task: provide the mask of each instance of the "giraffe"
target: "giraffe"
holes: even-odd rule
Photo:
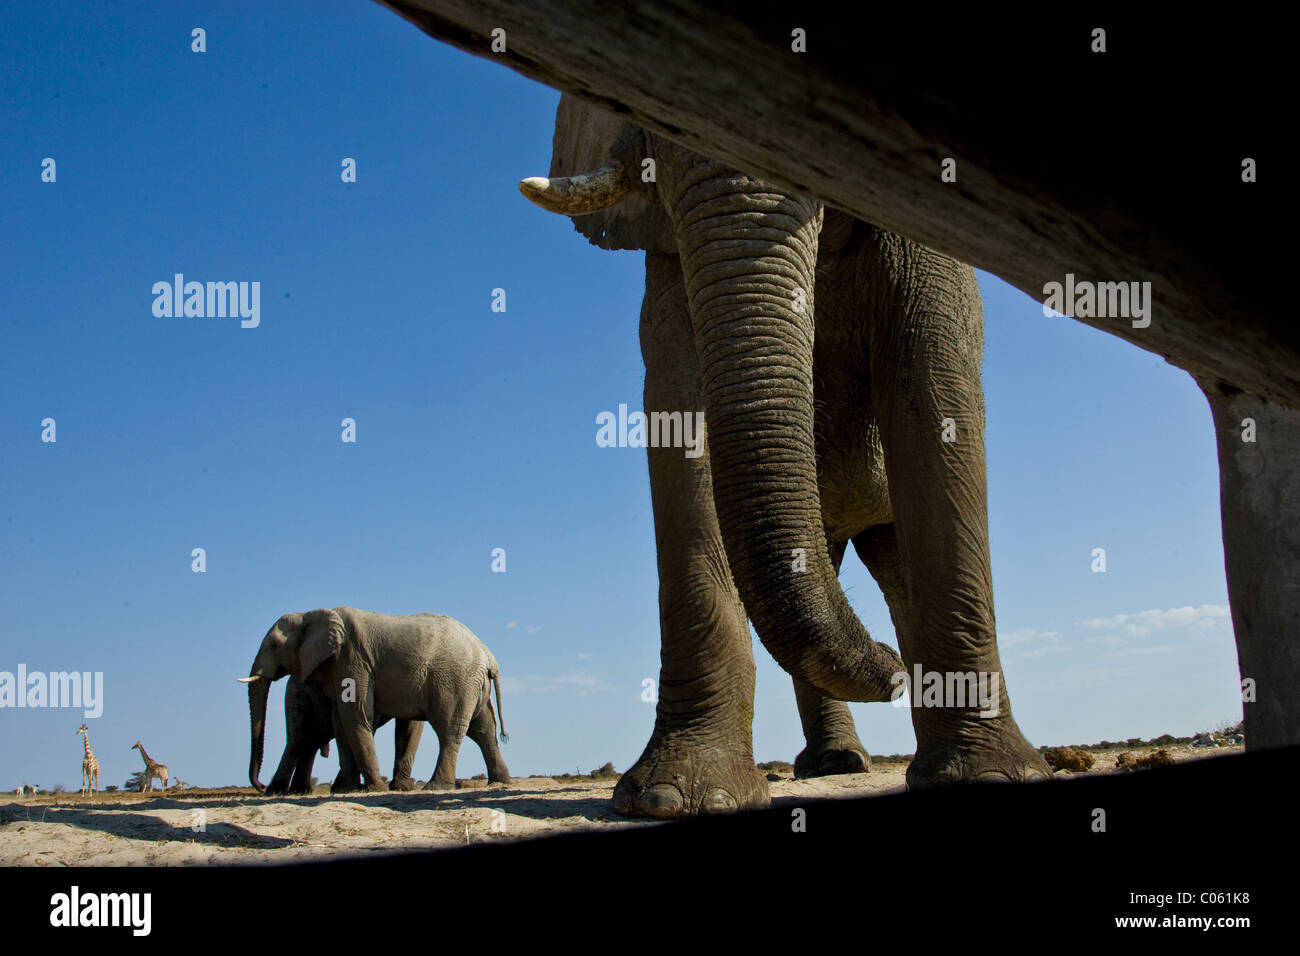
[[[83,778],[81,791],[82,795],[92,794],[98,789],[99,763],[92,750],[89,742],[87,726],[83,723],[76,733],[84,738],[84,757],[82,767]]]
[[[140,793],[152,788],[153,778],[158,778],[161,789],[167,789],[168,773],[167,767],[152,760],[138,740],[131,748],[139,750],[145,763],[145,770],[141,778]]]

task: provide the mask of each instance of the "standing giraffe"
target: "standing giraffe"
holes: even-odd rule
[[[99,763],[92,750],[89,742],[87,726],[83,723],[76,733],[84,738],[84,757],[82,767],[83,778],[81,791],[82,795],[92,794],[98,789]]]
[[[168,768],[164,765],[157,763],[151,759],[138,740],[131,748],[139,750],[145,763],[145,770],[141,778],[140,793],[152,788],[153,778],[158,778],[161,789],[167,789],[168,773]]]

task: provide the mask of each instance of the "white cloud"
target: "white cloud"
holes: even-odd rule
[[[1206,604],[1199,607],[1188,606],[1164,610],[1155,609],[1103,618],[1096,618],[1078,622],[1078,626],[1096,629],[1120,630],[1130,637],[1142,637],[1171,628],[1192,628],[1207,630],[1231,625],[1229,607]]]
[[[506,629],[515,629],[518,625],[518,620],[510,620],[505,626]]]
[[[1101,688],[1112,689],[1117,682],[1134,678],[1137,672],[1134,667],[1099,667],[1084,669],[1072,669],[1049,678],[1042,683],[1041,690],[1064,690],[1075,691],[1084,689]]]
[[[1178,644],[1168,645],[1133,647],[1107,653],[1103,656],[1112,657],[1116,657],[1165,653],[1183,648],[1186,645]]]
[[[997,642],[1000,650],[1007,659],[1034,659],[1065,651],[1061,633],[1054,631],[1043,631],[1033,628],[1021,628],[1015,630],[997,634]]]
[[[1013,631],[997,634],[997,641],[999,648],[1005,648],[1036,643],[1051,644],[1060,644],[1062,637],[1059,632],[1051,631],[1042,631],[1032,628],[1022,628]]]
[[[1044,646],[1023,651],[1014,652],[1009,656],[1013,656],[1019,659],[1031,659],[1040,658],[1051,654],[1063,652],[1066,648],[1059,644],[1049,644]]]
[[[1133,641],[1160,632],[1182,632],[1191,634],[1231,633],[1231,620],[1229,607],[1205,604],[1199,607],[1188,606],[1169,609],[1155,609],[1078,621],[1075,625],[1095,632],[1083,638],[1083,642],[1106,650],[1106,656],[1126,656],[1130,654],[1152,654],[1167,653],[1187,645],[1179,643],[1169,643],[1154,647],[1145,647],[1125,650]],[[998,634],[998,644],[1008,659],[1029,659],[1040,658],[1066,651],[1077,638],[1067,642],[1060,632],[1040,630],[1035,628],[1021,628]]]
[[[580,652],[576,655],[579,660],[586,660],[594,658],[594,653],[584,652]]]
[[[1098,644],[1109,647],[1118,646],[1124,644],[1124,639],[1114,634],[1105,634],[1086,638],[1085,642],[1091,644]]]

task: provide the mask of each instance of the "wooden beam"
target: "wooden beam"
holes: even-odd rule
[[[1149,326],[1140,329],[1124,318],[1080,318],[1190,370],[1293,407],[1300,407],[1300,324],[1273,291],[1289,271],[1270,223],[1283,217],[1278,185],[1287,174],[1281,158],[1270,153],[1286,54],[1278,48],[1286,31],[1260,17],[1192,19],[1040,12],[1011,26],[991,13],[955,17],[925,4],[885,17],[872,5],[672,1],[631,3],[586,0],[540,3],[517,0],[383,0],[389,7],[431,35],[554,87],[591,99],[702,152],[995,273],[1040,301],[1051,281],[1152,282],[1153,310]],[[1242,182],[1242,162],[1257,160],[1261,182]],[[940,163],[956,160],[957,182],[940,181]],[[1106,28],[1107,52],[1092,52],[1095,27]],[[794,29],[805,30],[806,53],[791,50]],[[492,52],[492,31],[504,29],[506,52]]]

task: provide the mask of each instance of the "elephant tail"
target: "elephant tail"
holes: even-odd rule
[[[504,719],[501,702],[501,695],[499,670],[493,670],[489,675],[490,680],[495,689],[497,705],[497,716],[500,729],[500,738],[503,743],[508,743],[509,737],[504,728]]]

